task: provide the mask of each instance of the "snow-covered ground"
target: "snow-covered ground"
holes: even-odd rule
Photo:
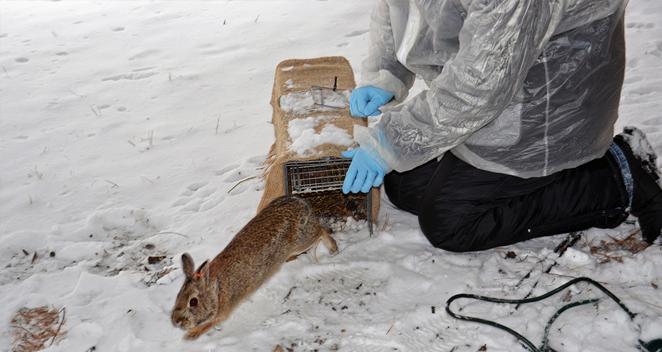
[[[560,258],[552,250],[566,238],[565,234],[478,253],[458,254],[431,248],[418,228],[416,219],[383,201],[378,229],[371,238],[365,224],[350,224],[347,231],[335,233],[340,251],[332,256],[320,245],[316,262],[310,254],[288,263],[227,320],[197,340],[185,341],[170,320],[170,311],[183,281],[180,256],[188,251],[197,262],[214,257],[255,214],[265,183],[256,177],[274,139],[270,102],[275,66],[284,59],[342,55],[350,61],[357,76],[367,51],[369,16],[374,0],[349,1],[73,2],[1,1],[0,152],[1,163],[0,286],[0,351],[11,351],[13,339],[12,319],[21,307],[67,309],[62,338],[47,351],[271,351],[278,344],[295,351],[523,351],[511,336],[488,326],[455,321],[443,311],[449,296],[462,292],[509,298],[539,295],[575,277],[587,276],[601,282],[637,314],[633,322],[610,300],[568,310],[556,321],[549,336],[555,351],[635,351],[635,341],[662,338],[662,249],[652,246],[638,253],[608,250],[600,243],[627,237],[638,228],[631,222],[613,230],[590,230]],[[646,132],[658,154],[662,154],[662,1],[631,0],[626,17],[627,68],[618,127],[634,124]],[[538,344],[547,321],[566,300],[605,296],[581,283],[570,290],[544,302],[519,307],[462,301],[453,304],[453,309],[505,323]]]

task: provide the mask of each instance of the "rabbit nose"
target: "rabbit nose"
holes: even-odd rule
[[[172,321],[175,326],[179,327],[183,327],[185,320],[180,310],[174,310],[172,316]]]

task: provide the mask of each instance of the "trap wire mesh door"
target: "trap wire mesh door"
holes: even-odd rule
[[[308,198],[315,196],[324,197],[324,194],[334,193],[338,196],[342,196],[343,200],[347,201],[347,197],[352,195],[345,196],[342,192],[342,187],[345,175],[351,163],[351,159],[345,159],[330,157],[327,157],[316,160],[300,161],[290,161],[283,164],[285,190],[287,195],[296,195]],[[368,224],[370,235],[373,235],[372,212],[372,195],[373,189],[368,193],[362,194],[363,199],[364,217]],[[337,214],[332,214],[336,217],[345,216],[347,211],[352,212],[354,216],[361,218],[357,213],[358,209],[347,209],[350,208],[345,204],[340,206],[345,213]],[[313,204],[313,209],[319,211],[315,206]],[[337,197],[333,201],[338,202]]]

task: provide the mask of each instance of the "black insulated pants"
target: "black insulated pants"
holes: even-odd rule
[[[627,210],[628,198],[618,165],[608,151],[605,156],[573,169],[564,170],[545,177],[527,179],[480,170],[462,161],[448,151],[439,162],[434,160],[404,173],[391,172],[385,178],[384,185],[386,194],[394,205],[418,216],[421,229],[433,246],[455,252],[477,251],[507,245],[534,238],[588,229],[592,227],[613,228],[621,224],[628,216]]]

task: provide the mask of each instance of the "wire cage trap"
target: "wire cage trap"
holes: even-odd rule
[[[331,221],[343,219],[348,216],[361,220],[367,220],[370,234],[373,234],[372,218],[372,192],[355,194],[343,194],[342,187],[345,175],[351,163],[351,159],[346,159],[330,157],[325,157],[317,160],[299,161],[289,161],[283,164],[285,189],[286,195],[298,195],[308,200],[317,214],[323,218],[331,219]]]

